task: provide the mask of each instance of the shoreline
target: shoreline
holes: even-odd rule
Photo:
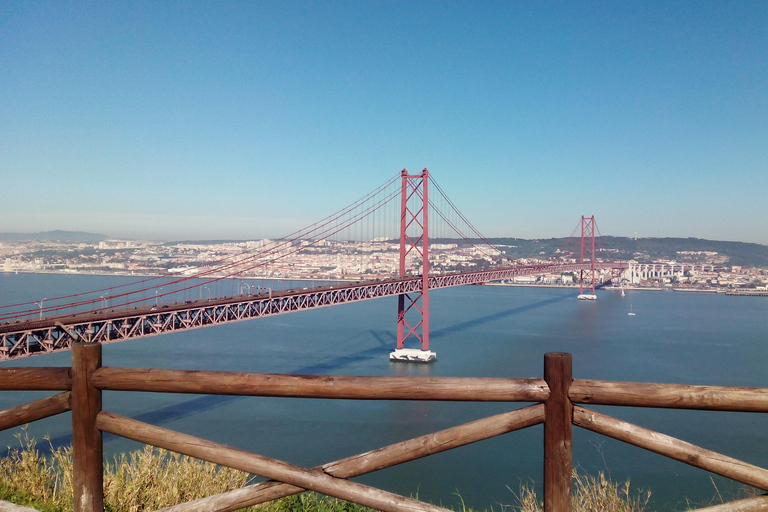
[[[712,289],[698,289],[676,288],[643,287],[639,286],[623,286],[624,290],[659,292],[666,291],[687,292],[710,293],[719,293],[723,294],[727,291]],[[522,287],[549,288],[578,289],[578,286],[568,286],[549,284],[508,283],[492,282],[482,284],[486,286],[499,286]],[[597,290],[616,291],[621,291],[622,287],[612,287],[607,287],[597,288]],[[747,295],[746,292],[741,295]]]
[[[768,296],[768,292],[761,290],[743,289],[704,289],[661,287],[648,287],[636,286],[610,287],[597,288],[597,290],[616,291],[626,290],[639,291],[659,292],[670,291],[688,293],[711,293],[723,295],[734,296],[764,297]],[[509,283],[490,282],[481,284],[485,286],[503,286],[518,287],[549,288],[579,289],[577,286],[568,286],[547,284]]]
[[[28,274],[90,276],[121,277],[146,277],[169,278],[177,278],[182,277],[186,278],[209,279],[215,280],[228,279],[253,280],[296,281],[317,281],[352,282],[360,280],[356,278],[322,278],[292,277],[269,277],[255,276],[219,277],[214,275],[205,277],[185,276],[178,274],[135,273],[113,272],[92,272],[82,271],[72,272],[50,271],[43,270],[37,271],[22,270],[16,271],[7,271],[1,270],[0,274]]]
[[[90,272],[84,271],[68,272],[44,270],[36,271],[25,270],[13,271],[1,270],[1,274],[26,274],[92,276],[119,277],[132,277],[143,278],[147,277],[164,278],[172,278],[183,277],[179,274],[132,273],[118,272]],[[661,287],[624,286],[624,290],[661,292],[662,291],[669,291],[689,293],[713,293],[734,296],[768,296],[768,292],[760,290],[722,289],[700,289]],[[323,282],[357,282],[361,278],[332,278],[282,277],[269,277],[251,276],[225,277],[209,276],[207,277],[197,277],[197,279],[204,279],[219,280],[228,279],[272,281]],[[577,289],[579,286],[569,285],[545,284],[515,283],[488,282],[475,284],[485,286],[498,286],[521,287]],[[597,288],[609,291],[620,291],[623,287],[611,287]],[[182,276],[184,277],[195,278],[194,276]]]

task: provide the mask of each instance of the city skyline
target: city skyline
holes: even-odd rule
[[[274,239],[316,221],[369,192],[404,167],[415,173],[426,167],[465,215],[488,237],[550,238],[568,236],[581,215],[594,215],[603,235],[651,237],[692,237],[768,244],[768,37],[768,4],[761,2],[644,2],[571,4],[558,2],[406,3],[253,4],[188,2],[183,4],[70,2],[4,3],[0,6],[0,90],[0,175],[0,232],[87,231],[122,239]]]

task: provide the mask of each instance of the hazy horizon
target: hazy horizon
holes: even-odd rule
[[[256,236],[240,238],[191,238],[173,239],[151,238],[116,237],[103,233],[97,233],[75,230],[52,229],[43,231],[33,232],[0,232],[0,237],[8,235],[32,235],[43,234],[52,232],[79,233],[102,236],[107,240],[126,241],[138,241],[171,243],[194,242],[239,242],[258,241],[266,239],[284,239],[285,235],[271,237],[254,235]],[[618,238],[639,239],[689,239],[704,240],[716,242],[739,243],[757,244],[768,247],[768,244],[762,244],[755,242],[748,242],[740,240],[725,240],[696,237],[680,236],[661,237],[651,236],[619,235],[607,234],[602,236]],[[541,240],[564,238],[568,238],[568,236],[541,237],[530,237],[508,236],[502,235],[498,236],[488,237],[489,240],[508,239]],[[439,237],[432,237],[431,239],[457,240],[462,239],[457,235],[453,236]],[[0,243],[6,242],[9,240],[0,240]]]

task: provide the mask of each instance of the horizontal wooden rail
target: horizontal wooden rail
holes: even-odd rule
[[[690,512],[768,512],[768,496],[763,495],[734,501],[689,511]]]
[[[0,411],[0,431],[12,428],[52,416],[71,410],[70,405],[70,393],[69,391]]]
[[[675,438],[605,415],[575,405],[573,416],[573,423],[578,426],[685,463],[763,490],[768,490],[768,470],[726,456],[697,446]]]
[[[17,367],[15,368],[0,368],[0,390],[25,390],[66,391],[71,390],[72,386],[71,372],[69,367]]]
[[[574,403],[597,405],[629,406],[663,408],[711,410],[745,412],[768,412],[768,389],[764,388],[731,387],[649,383],[598,381],[575,379],[570,387],[569,396]]]
[[[548,399],[549,394],[548,386],[543,379],[460,378],[448,377],[373,377],[326,375],[294,375],[228,372],[102,367],[94,372],[90,381],[95,387],[105,390],[254,396],[382,400],[436,400],[492,402],[499,401],[538,402]]]
[[[202,439],[105,412],[97,414],[96,425],[100,430],[203,460],[294,485],[301,488],[318,492],[386,512],[450,512],[443,508],[343,479],[333,477],[322,472],[304,468],[281,461],[254,454]]]
[[[517,410],[492,416],[399,443],[324,465],[323,470],[331,475],[342,478],[348,478],[399,464],[521,429],[543,423],[544,419],[544,405],[538,404]]]
[[[351,478],[413,460],[542,423],[544,419],[544,405],[539,404],[489,417],[391,445],[375,450],[336,461],[315,468],[338,478]],[[228,512],[256,505],[301,492],[302,488],[270,480],[231,491],[162,509],[162,512]]]

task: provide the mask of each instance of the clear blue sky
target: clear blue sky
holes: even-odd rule
[[[595,215],[601,233],[622,236],[683,236],[768,243],[768,2],[655,1],[581,2],[512,1],[492,2],[271,2],[154,1],[150,2],[8,2],[0,0],[0,231],[86,230],[118,237],[171,239],[272,237],[311,223],[368,192],[404,167],[415,172],[426,166],[465,215],[487,236],[548,237],[569,235],[582,214]]]

